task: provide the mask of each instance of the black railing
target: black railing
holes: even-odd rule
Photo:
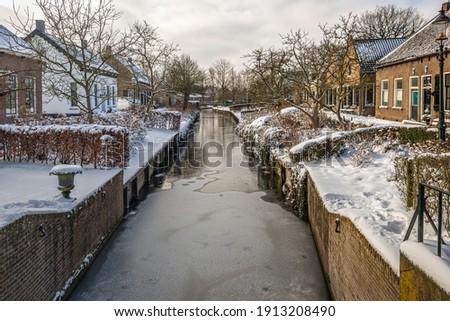
[[[413,229],[415,224],[416,220],[418,220],[418,242],[423,243],[424,227],[424,221],[425,215],[438,237],[437,243],[437,255],[441,257],[441,246],[445,243],[442,236],[443,216],[444,216],[443,209],[443,195],[450,197],[450,191],[446,191],[436,187],[422,183],[419,183],[418,200],[416,209],[404,239],[404,241],[408,240]],[[433,191],[438,193],[437,211],[438,217],[437,228],[433,219],[428,210],[427,205],[427,200],[428,198],[425,194],[425,190],[426,188]],[[450,214],[447,207],[446,213],[447,219]],[[446,223],[447,228],[448,230],[448,226]]]

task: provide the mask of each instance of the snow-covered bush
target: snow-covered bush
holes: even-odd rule
[[[291,193],[289,196],[289,200],[292,202],[294,211],[297,213],[298,217],[304,220],[308,220],[308,215],[307,182],[307,173],[305,168],[301,165],[297,165],[291,169],[291,178],[292,188]]]

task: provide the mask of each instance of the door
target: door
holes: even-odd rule
[[[418,113],[419,97],[419,93],[417,89],[413,89],[412,91],[411,89],[411,119],[414,120],[418,121]]]

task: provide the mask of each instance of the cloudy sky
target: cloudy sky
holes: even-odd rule
[[[297,0],[113,0],[118,10],[123,12],[119,27],[124,27],[136,20],[146,20],[153,26],[159,28],[159,32],[165,41],[178,44],[181,50],[197,60],[201,66],[208,67],[218,59],[223,58],[230,60],[237,68],[241,68],[243,61],[242,56],[261,46],[267,47],[280,45],[280,34],[284,34],[291,30],[302,29],[307,31],[312,36],[319,36],[318,23],[334,24],[341,15],[345,15],[351,11],[356,14],[369,10],[373,10],[376,5],[383,5],[393,3],[400,7],[417,7],[427,21],[436,14],[444,0]],[[0,23],[4,24],[12,14],[13,0],[0,0]],[[32,11],[36,10],[32,0],[15,0],[16,5],[29,6]]]

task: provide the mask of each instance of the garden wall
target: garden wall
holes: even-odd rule
[[[450,300],[450,288],[446,291],[431,278],[429,273],[425,272],[423,267],[416,265],[412,260],[408,258],[408,252],[401,248],[400,257],[400,296],[401,300],[416,301],[420,300],[429,301],[434,300],[432,301]],[[441,270],[440,271],[441,276],[448,279],[448,267]],[[421,257],[425,260],[430,259],[430,261],[438,257],[433,257],[429,258],[423,257],[421,252]],[[425,255],[429,255],[434,256],[434,253],[430,253],[426,249],[427,253]]]
[[[310,224],[316,243],[324,272],[327,279],[332,297],[336,300],[399,300],[399,277],[354,225],[350,220],[337,214],[328,212],[312,180],[308,176],[308,208]]]
[[[0,229],[0,284],[0,300],[48,300],[64,298],[83,271],[85,266],[90,262],[123,217],[123,200],[121,196],[123,192],[123,173],[121,170],[116,176],[101,187],[98,192],[91,196],[70,212],[60,213],[27,215]]]

